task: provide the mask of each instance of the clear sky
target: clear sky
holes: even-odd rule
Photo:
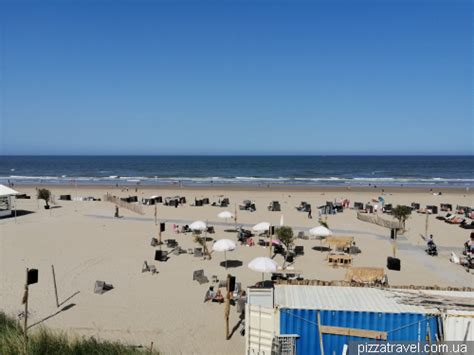
[[[473,6],[470,0],[440,0],[204,1],[18,1],[0,0],[0,154],[368,154],[474,154],[473,87]]]

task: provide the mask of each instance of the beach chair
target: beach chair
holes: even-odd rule
[[[299,231],[297,237],[298,239],[309,240],[309,236],[306,236],[304,232],[305,231]]]
[[[285,251],[282,245],[275,245],[274,248],[274,252],[275,254],[279,254],[283,255]]]
[[[150,265],[146,262],[148,261],[144,261],[144,263],[142,267],[142,273],[145,272],[151,272],[153,274],[157,273],[157,270],[155,265]]]
[[[214,234],[215,232],[214,226],[208,226],[207,228],[207,232],[211,234]]]
[[[200,269],[202,270],[197,270],[193,272],[193,280],[198,281],[200,285],[201,284],[209,282],[208,278],[204,275],[204,270]]]
[[[152,237],[151,240],[150,245],[153,247],[155,247],[159,245],[158,240],[156,238]]]
[[[175,239],[170,239],[166,240],[167,247],[172,248],[174,248],[178,246],[178,244]]]
[[[101,295],[106,292],[113,289],[114,288],[112,284],[108,284],[103,281],[96,281],[94,287],[94,293],[98,294],[102,294]]]
[[[295,255],[299,256],[297,255],[304,255],[304,246],[295,246],[294,250],[295,254]]]
[[[194,254],[194,250],[192,248],[188,248],[187,250],[187,254],[191,254],[190,255]]]
[[[204,270],[202,269],[197,270],[193,271],[193,281],[198,280],[198,278],[202,277],[203,275],[204,277]]]
[[[202,248],[194,248],[194,257],[202,257],[203,255],[203,253]]]
[[[155,259],[156,261],[165,262],[168,260],[168,253],[167,251],[157,250],[155,252]]]

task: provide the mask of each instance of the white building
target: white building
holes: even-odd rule
[[[12,201],[12,197],[19,194],[20,193],[4,185],[0,185],[0,217],[2,217],[11,216],[13,207]]]

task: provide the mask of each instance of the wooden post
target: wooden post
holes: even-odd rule
[[[428,235],[429,218],[429,213],[426,213],[425,228],[425,237],[429,236]]]
[[[271,259],[272,255],[272,236],[271,231],[272,227],[270,224],[268,232],[269,236],[269,256]]]
[[[56,282],[54,266],[52,265],[51,264],[53,278],[55,294],[56,304],[58,308],[59,306],[59,302],[58,297],[57,286]]]
[[[319,310],[317,314],[318,331],[319,335],[320,351],[321,355],[324,355],[324,349],[323,338],[321,330],[320,314]]]
[[[229,274],[228,273],[227,280],[227,292],[225,302],[225,330],[226,340],[229,340],[229,323],[230,305],[230,299],[231,293],[229,289],[230,283],[230,279],[231,275]]]
[[[396,257],[397,245],[397,230],[395,229],[394,235],[394,239],[392,245],[392,249],[394,259]]]
[[[25,355],[27,354],[28,344],[27,328],[28,322],[28,300],[29,294],[28,277],[28,273],[29,269],[27,267],[26,271],[25,290],[24,298],[23,301],[25,305],[24,316],[24,347]]]
[[[14,200],[14,215],[15,223],[17,223],[17,200],[15,195]]]
[[[161,227],[160,225],[159,232],[159,242],[158,242],[160,247],[160,251],[162,247],[162,236]]]

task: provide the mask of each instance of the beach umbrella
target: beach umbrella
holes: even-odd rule
[[[233,216],[233,214],[231,212],[227,211],[223,211],[217,214],[218,218],[225,219],[226,223],[228,218],[232,218]]]
[[[272,245],[282,245],[281,241],[278,239],[272,239]]]
[[[225,258],[225,267],[227,270],[227,263],[226,252],[234,250],[236,248],[236,244],[234,241],[227,239],[222,239],[215,242],[212,247],[212,250],[218,252],[224,252]]]
[[[258,257],[254,259],[248,264],[248,268],[254,271],[263,273],[262,274],[262,282],[264,278],[264,273],[269,273],[277,271],[278,267],[277,263],[271,259],[267,257]]]
[[[309,230],[309,234],[313,236],[320,237],[326,237],[332,235],[332,232],[327,228],[323,226],[318,226]]]
[[[203,231],[207,230],[207,226],[205,222],[201,221],[195,221],[189,225],[189,228],[193,231]]]
[[[252,229],[256,232],[263,232],[268,231],[270,227],[270,223],[266,222],[262,222],[253,226]]]

